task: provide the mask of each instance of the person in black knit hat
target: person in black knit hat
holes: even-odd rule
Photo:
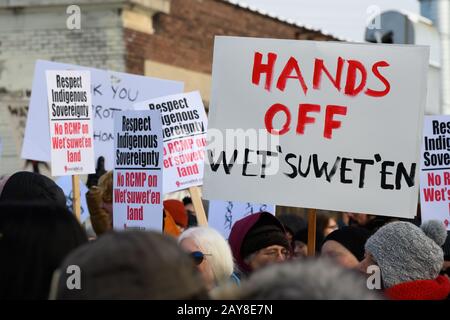
[[[370,235],[370,231],[363,228],[350,226],[352,227],[343,227],[329,234],[325,239],[321,248],[321,256],[327,256],[335,260],[344,267],[351,268],[356,268],[360,262],[364,259],[365,248],[364,247],[366,242]]]
[[[66,199],[63,191],[53,180],[43,175],[25,171],[19,171],[8,178],[4,184],[0,196],[0,202],[11,201],[37,201],[44,202],[63,207],[66,207]]]

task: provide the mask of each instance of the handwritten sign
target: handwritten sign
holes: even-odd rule
[[[113,195],[113,223],[114,229],[124,229],[135,228],[145,230],[152,229],[162,231],[163,206],[162,201],[162,171],[163,149],[161,115],[159,111],[153,111],[128,111],[118,112],[114,120],[115,138],[115,163],[113,182],[114,186]]]
[[[104,155],[106,170],[111,170],[114,166],[113,120],[116,113],[123,110],[130,110],[135,102],[183,92],[184,84],[180,82],[147,77],[68,64],[39,60],[36,63],[29,109],[21,157],[27,159],[42,161],[51,161],[49,125],[46,109],[43,108],[47,106],[46,70],[86,70],[91,72],[92,112],[94,127],[93,133],[94,143],[95,159]]]
[[[275,215],[275,206],[263,204],[244,203],[229,201],[209,201],[208,221],[208,225],[217,230],[223,235],[225,239],[228,239],[230,231],[235,222],[249,215],[263,211],[271,213]]]
[[[205,167],[204,198],[261,203],[268,202],[281,205],[412,218],[416,213],[418,185],[418,165],[426,91],[429,48],[419,46],[357,44],[228,37],[215,37],[212,92],[209,119],[207,156],[209,164]],[[233,134],[244,142],[238,143],[229,137]]]
[[[164,147],[164,169],[163,174],[164,184],[164,194],[203,184],[204,160],[206,141],[207,119],[200,93],[197,91],[188,93],[168,96],[154,99],[138,103],[134,106],[136,110],[160,110],[162,118]]]
[[[422,152],[421,150],[420,177],[420,187],[421,213],[422,221],[433,220],[438,220],[443,222],[450,231],[450,116],[426,116],[424,122]]]

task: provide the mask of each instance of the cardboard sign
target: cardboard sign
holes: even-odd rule
[[[95,164],[93,144],[93,131],[91,105],[90,82],[90,73],[87,71],[54,71],[46,71],[47,81],[48,109],[50,128],[51,150],[51,171],[53,176],[89,174],[95,172]]]
[[[72,184],[72,180],[70,176],[62,176],[56,180],[56,184],[62,189],[65,195],[66,199],[66,205],[71,213],[73,209],[73,197]],[[81,202],[80,209],[80,222],[83,223],[89,218],[89,212],[86,200],[86,194],[88,191],[88,189],[84,183],[80,181],[80,198]]]
[[[114,124],[115,139],[114,140],[115,148],[113,204],[113,229],[120,229],[135,228],[145,230],[152,229],[162,231],[163,212],[162,195],[163,178],[162,173],[163,149],[161,116],[159,111],[125,111],[116,113]]]
[[[163,174],[164,184],[164,194],[203,184],[204,157],[206,142],[207,118],[201,97],[199,91],[189,93],[174,95],[153,99],[143,102],[138,103],[134,106],[136,110],[160,110],[162,118],[164,147],[164,169]]]
[[[275,206],[262,204],[244,203],[228,201],[210,201],[208,214],[209,222],[209,226],[216,229],[223,235],[225,239],[228,239],[230,231],[235,222],[251,214],[265,211],[275,215],[276,210]]]
[[[423,135],[423,141],[421,153],[420,174],[420,185],[421,215],[422,221],[433,220],[438,220],[443,222],[450,231],[450,116],[426,116],[424,120]]]
[[[45,70],[86,70],[91,72],[92,111],[94,127],[94,142],[95,160],[102,155],[105,159],[105,169],[110,170],[114,167],[113,142],[113,120],[116,112],[131,109],[133,104],[137,102],[161,96],[183,92],[184,84],[180,82],[147,77],[74,65],[38,60],[36,63],[30,102],[21,157],[25,159],[29,159],[49,162],[51,157],[49,126],[47,112],[47,94]]]
[[[412,218],[416,213],[418,185],[418,166],[426,91],[429,48],[419,46],[358,44],[228,37],[216,37],[214,51],[212,92],[209,119],[207,156],[209,164],[205,167],[204,198],[261,203]]]

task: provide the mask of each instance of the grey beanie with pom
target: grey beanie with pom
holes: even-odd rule
[[[385,288],[391,287],[400,283],[418,280],[431,280],[437,278],[443,265],[443,251],[441,247],[445,241],[447,234],[445,226],[441,221],[431,220],[421,225],[421,229],[410,222],[393,222],[386,225],[381,228],[372,236],[368,240],[365,245],[366,252],[370,253],[381,270],[382,280]]]

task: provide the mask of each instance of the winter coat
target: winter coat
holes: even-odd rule
[[[393,286],[385,290],[385,293],[387,297],[393,300],[443,300],[447,299],[450,294],[450,280],[446,276],[440,275],[436,279],[432,280],[418,280],[401,283]]]

